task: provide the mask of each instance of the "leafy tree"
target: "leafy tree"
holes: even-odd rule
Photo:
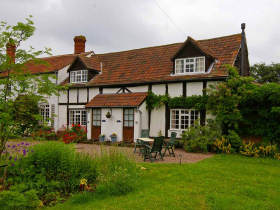
[[[242,119],[242,116],[239,107],[240,102],[242,99],[248,92],[254,84],[252,82],[254,79],[250,77],[241,77],[238,73],[237,69],[234,67],[228,66],[229,78],[224,82],[220,83],[216,86],[209,90],[209,96],[207,105],[207,109],[211,111],[216,117],[216,119],[221,125],[222,130],[224,134],[228,135],[228,130],[237,130],[239,124]]]
[[[14,102],[14,119],[16,123],[16,128],[15,130],[16,134],[22,134],[29,135],[31,131],[33,131],[37,126],[38,128],[38,117],[37,117],[39,113],[38,99],[40,99],[39,97],[35,96],[29,97],[31,96],[25,95],[19,95]]]
[[[251,73],[252,77],[254,77],[256,81],[260,83],[275,82],[280,83],[280,64],[278,63],[272,63],[271,65],[267,65],[264,63],[259,63],[261,64],[256,64],[251,67]]]
[[[32,16],[30,16],[23,22],[19,22],[13,26],[7,24],[7,22],[0,22],[0,87],[2,91],[0,93],[0,157],[5,148],[6,143],[8,139],[12,134],[14,129],[18,122],[16,117],[14,117],[16,96],[24,95],[32,100],[38,101],[43,100],[44,97],[54,94],[58,94],[59,89],[62,88],[52,82],[53,77],[47,74],[37,75],[32,75],[28,70],[28,64],[39,65],[47,65],[47,63],[35,57],[37,57],[45,53],[50,54],[50,49],[46,48],[44,50],[36,51],[31,47],[27,50],[21,48],[22,43],[29,39],[33,34],[35,30],[34,24],[32,20]],[[14,63],[13,58],[6,54],[6,46],[11,46],[15,47],[15,61]],[[37,119],[39,119],[39,115],[37,115]]]
[[[266,141],[270,143],[276,143],[280,145],[280,83],[275,83],[257,84],[253,82],[255,80],[250,77],[241,77],[238,73],[236,69],[232,67],[228,67],[229,72],[229,76],[227,80],[218,84],[217,86],[212,88],[209,92],[207,107],[216,117],[216,119],[220,124],[224,134],[229,136],[233,141],[233,137],[235,144],[238,144],[238,138],[233,131],[242,136],[250,136],[261,137]]]

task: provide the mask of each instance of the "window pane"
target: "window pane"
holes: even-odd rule
[[[205,72],[205,58],[203,57],[199,58],[196,58],[196,67],[195,71],[198,72]]]
[[[175,65],[175,72],[178,73],[183,73],[184,71],[184,67],[183,69],[184,64],[184,60],[176,60]]]

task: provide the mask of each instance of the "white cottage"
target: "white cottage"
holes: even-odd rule
[[[240,70],[240,74],[244,76],[249,75],[249,68],[248,53],[244,29],[246,24],[242,24],[242,33],[210,39],[198,40],[188,37],[185,42],[110,53],[98,54],[92,52],[85,52],[85,37],[79,36],[74,38],[75,43],[74,54],[43,58],[50,63],[50,68],[43,73],[53,73],[57,75],[56,85],[69,85],[69,89],[58,96],[49,97],[49,104],[42,105],[42,115],[53,118],[53,125],[56,130],[76,124],[87,126],[87,139],[98,139],[99,134],[104,134],[108,138],[113,133],[117,134],[118,141],[132,142],[139,137],[142,129],[149,129],[149,136],[157,136],[161,133],[168,138],[173,130],[179,134],[184,130],[189,128],[197,118],[203,125],[207,117],[206,111],[200,111],[177,108],[171,109],[166,105],[156,110],[147,110],[145,101],[149,90],[159,95],[168,94],[172,97],[179,96],[185,97],[204,94],[204,90],[210,85],[226,79],[228,77],[225,65],[235,66]],[[40,67],[31,67],[33,73],[42,73]]]

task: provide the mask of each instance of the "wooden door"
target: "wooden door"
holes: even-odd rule
[[[123,111],[123,140],[127,142],[133,142],[134,138],[134,109],[132,108],[125,108]]]
[[[97,140],[99,139],[99,135],[101,134],[101,109],[93,109],[92,112],[92,129],[91,133],[92,131],[91,137],[92,139]]]

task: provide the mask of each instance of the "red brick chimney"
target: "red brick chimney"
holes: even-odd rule
[[[78,54],[86,52],[85,51],[85,44],[86,40],[85,36],[79,35],[81,36],[75,36],[74,39],[74,54]]]
[[[9,58],[11,63],[15,63],[15,57],[16,47],[14,43],[10,42],[6,44],[6,53]]]

